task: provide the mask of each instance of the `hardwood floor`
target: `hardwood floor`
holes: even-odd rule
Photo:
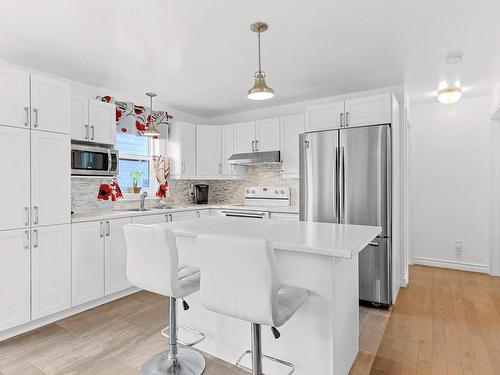
[[[401,289],[384,334],[371,371],[372,375],[399,374],[405,375],[418,374],[474,374],[487,375],[500,374],[500,279],[482,274],[422,266],[412,266],[410,270],[410,283],[407,289]]]

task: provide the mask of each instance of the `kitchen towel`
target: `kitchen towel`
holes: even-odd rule
[[[168,180],[170,168],[169,164],[169,160],[167,156],[163,155],[153,156],[153,166],[155,170],[155,174],[159,185],[156,195],[159,199],[164,199],[169,197],[169,185]]]

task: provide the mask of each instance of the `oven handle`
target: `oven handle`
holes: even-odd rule
[[[259,218],[263,219],[266,216],[267,212],[260,212],[250,213],[244,212],[226,211],[221,211],[222,214],[224,214],[224,216],[233,217],[242,217],[255,218]]]

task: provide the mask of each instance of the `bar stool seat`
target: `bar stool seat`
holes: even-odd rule
[[[177,331],[179,326],[177,322],[177,299],[186,297],[199,290],[200,286],[200,269],[190,265],[179,265],[175,237],[170,230],[158,227],[138,224],[124,225],[124,231],[127,248],[127,276],[131,284],[148,291],[169,297],[169,326],[161,332],[169,340],[169,350],[157,354],[147,361],[141,369],[140,375],[201,375],[205,368],[206,363],[202,354],[194,350],[187,348],[178,349],[177,342],[183,343],[177,339]],[[192,346],[202,341],[206,337],[201,333],[185,327],[192,332],[198,334],[201,338],[192,343],[186,344],[186,346]],[[184,300],[186,310],[188,306]]]
[[[309,295],[308,291],[304,289],[290,286],[284,284],[278,291],[277,311],[275,323],[274,327],[280,327],[290,319],[298,309],[307,299]]]

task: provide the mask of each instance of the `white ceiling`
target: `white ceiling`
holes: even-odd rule
[[[500,74],[500,1],[496,0],[271,0],[238,1],[232,0],[1,0],[0,59],[116,91],[140,93],[153,90],[158,92],[161,99],[181,110],[208,117],[308,99],[407,83],[412,100],[418,102],[433,100],[432,95],[442,79],[459,79],[469,96],[487,92]],[[270,28],[262,37],[263,67],[268,76],[268,82],[277,92],[276,98],[265,103],[248,101],[245,97],[257,65],[256,36],[248,28],[256,20],[268,21]],[[464,55],[464,62],[454,67],[443,63],[446,54],[460,50]]]

